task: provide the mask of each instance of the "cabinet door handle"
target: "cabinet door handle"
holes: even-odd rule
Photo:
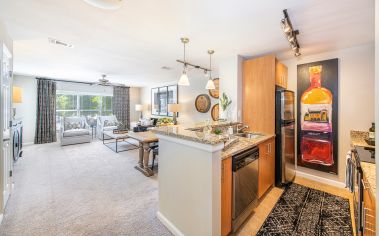
[[[365,213],[364,200],[362,203],[362,219],[363,231],[365,231],[365,227],[366,223],[365,221],[366,221]]]
[[[270,143],[266,146],[268,146],[268,154],[271,154],[271,143]]]

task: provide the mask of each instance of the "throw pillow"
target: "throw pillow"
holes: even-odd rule
[[[119,125],[118,124],[118,122],[105,120],[104,123],[104,127],[115,126]]]
[[[65,130],[79,129],[83,127],[82,126],[81,122],[65,122],[64,127]]]

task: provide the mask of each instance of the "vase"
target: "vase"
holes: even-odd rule
[[[230,120],[230,107],[228,107],[224,110],[221,109],[220,119],[222,119],[228,121]]]

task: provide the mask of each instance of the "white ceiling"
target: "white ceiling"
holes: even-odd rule
[[[189,61],[207,66],[208,60],[207,49],[215,49],[214,60],[215,64],[223,58],[238,54],[245,56],[251,56],[268,53],[276,53],[286,57],[292,57],[288,43],[284,37],[279,23],[283,16],[282,9],[287,8],[295,28],[300,30],[299,41],[304,55],[339,49],[374,42],[374,0],[232,0],[125,0],[121,9],[113,11],[97,9],[80,0],[0,0],[0,20],[4,23],[14,40],[14,67],[15,73],[85,81],[96,81],[102,73],[106,73],[112,81],[137,86],[144,86],[152,83],[173,81],[179,77],[181,67],[175,60],[182,58],[182,47],[179,38],[183,36],[189,36],[188,57]],[[58,39],[74,45],[72,49],[47,43],[48,37]],[[170,66],[173,70],[161,70],[162,66]]]

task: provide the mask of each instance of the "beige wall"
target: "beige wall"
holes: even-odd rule
[[[236,55],[226,58],[220,59],[219,69],[220,85],[220,97],[224,92],[230,98],[232,102],[230,106],[230,113],[228,118],[234,121],[242,121],[242,63],[243,59],[240,55]],[[220,114],[222,112],[220,108]]]
[[[196,97],[200,94],[208,94],[208,90],[205,89],[205,87],[207,80],[201,73],[200,75],[192,73],[190,76],[189,74],[190,86],[178,86],[178,100],[181,105],[181,112],[179,112],[178,123],[184,125],[188,127],[195,125],[195,123],[207,120],[207,119],[212,120],[211,115],[211,109],[207,113],[200,113],[196,110],[195,105],[195,101]],[[162,86],[173,85],[177,84],[179,78],[179,74],[177,79],[170,83],[165,83],[157,84],[147,87],[143,87],[141,90],[141,102],[144,106],[144,117],[151,117],[151,88]],[[211,98],[211,107],[218,102],[218,99]]]
[[[339,130],[338,139],[339,155],[338,159],[339,165],[339,172],[338,176],[333,175],[305,168],[298,167],[299,171],[316,176],[338,181],[344,183],[345,175],[345,156],[350,147],[350,130],[368,130],[374,120],[374,44],[369,44],[343,50],[302,57],[298,59],[291,59],[282,62],[288,66],[288,89],[293,90],[296,94],[297,82],[297,65],[316,61],[339,58],[339,87],[338,96],[339,108],[338,112],[339,116],[338,122]]]

